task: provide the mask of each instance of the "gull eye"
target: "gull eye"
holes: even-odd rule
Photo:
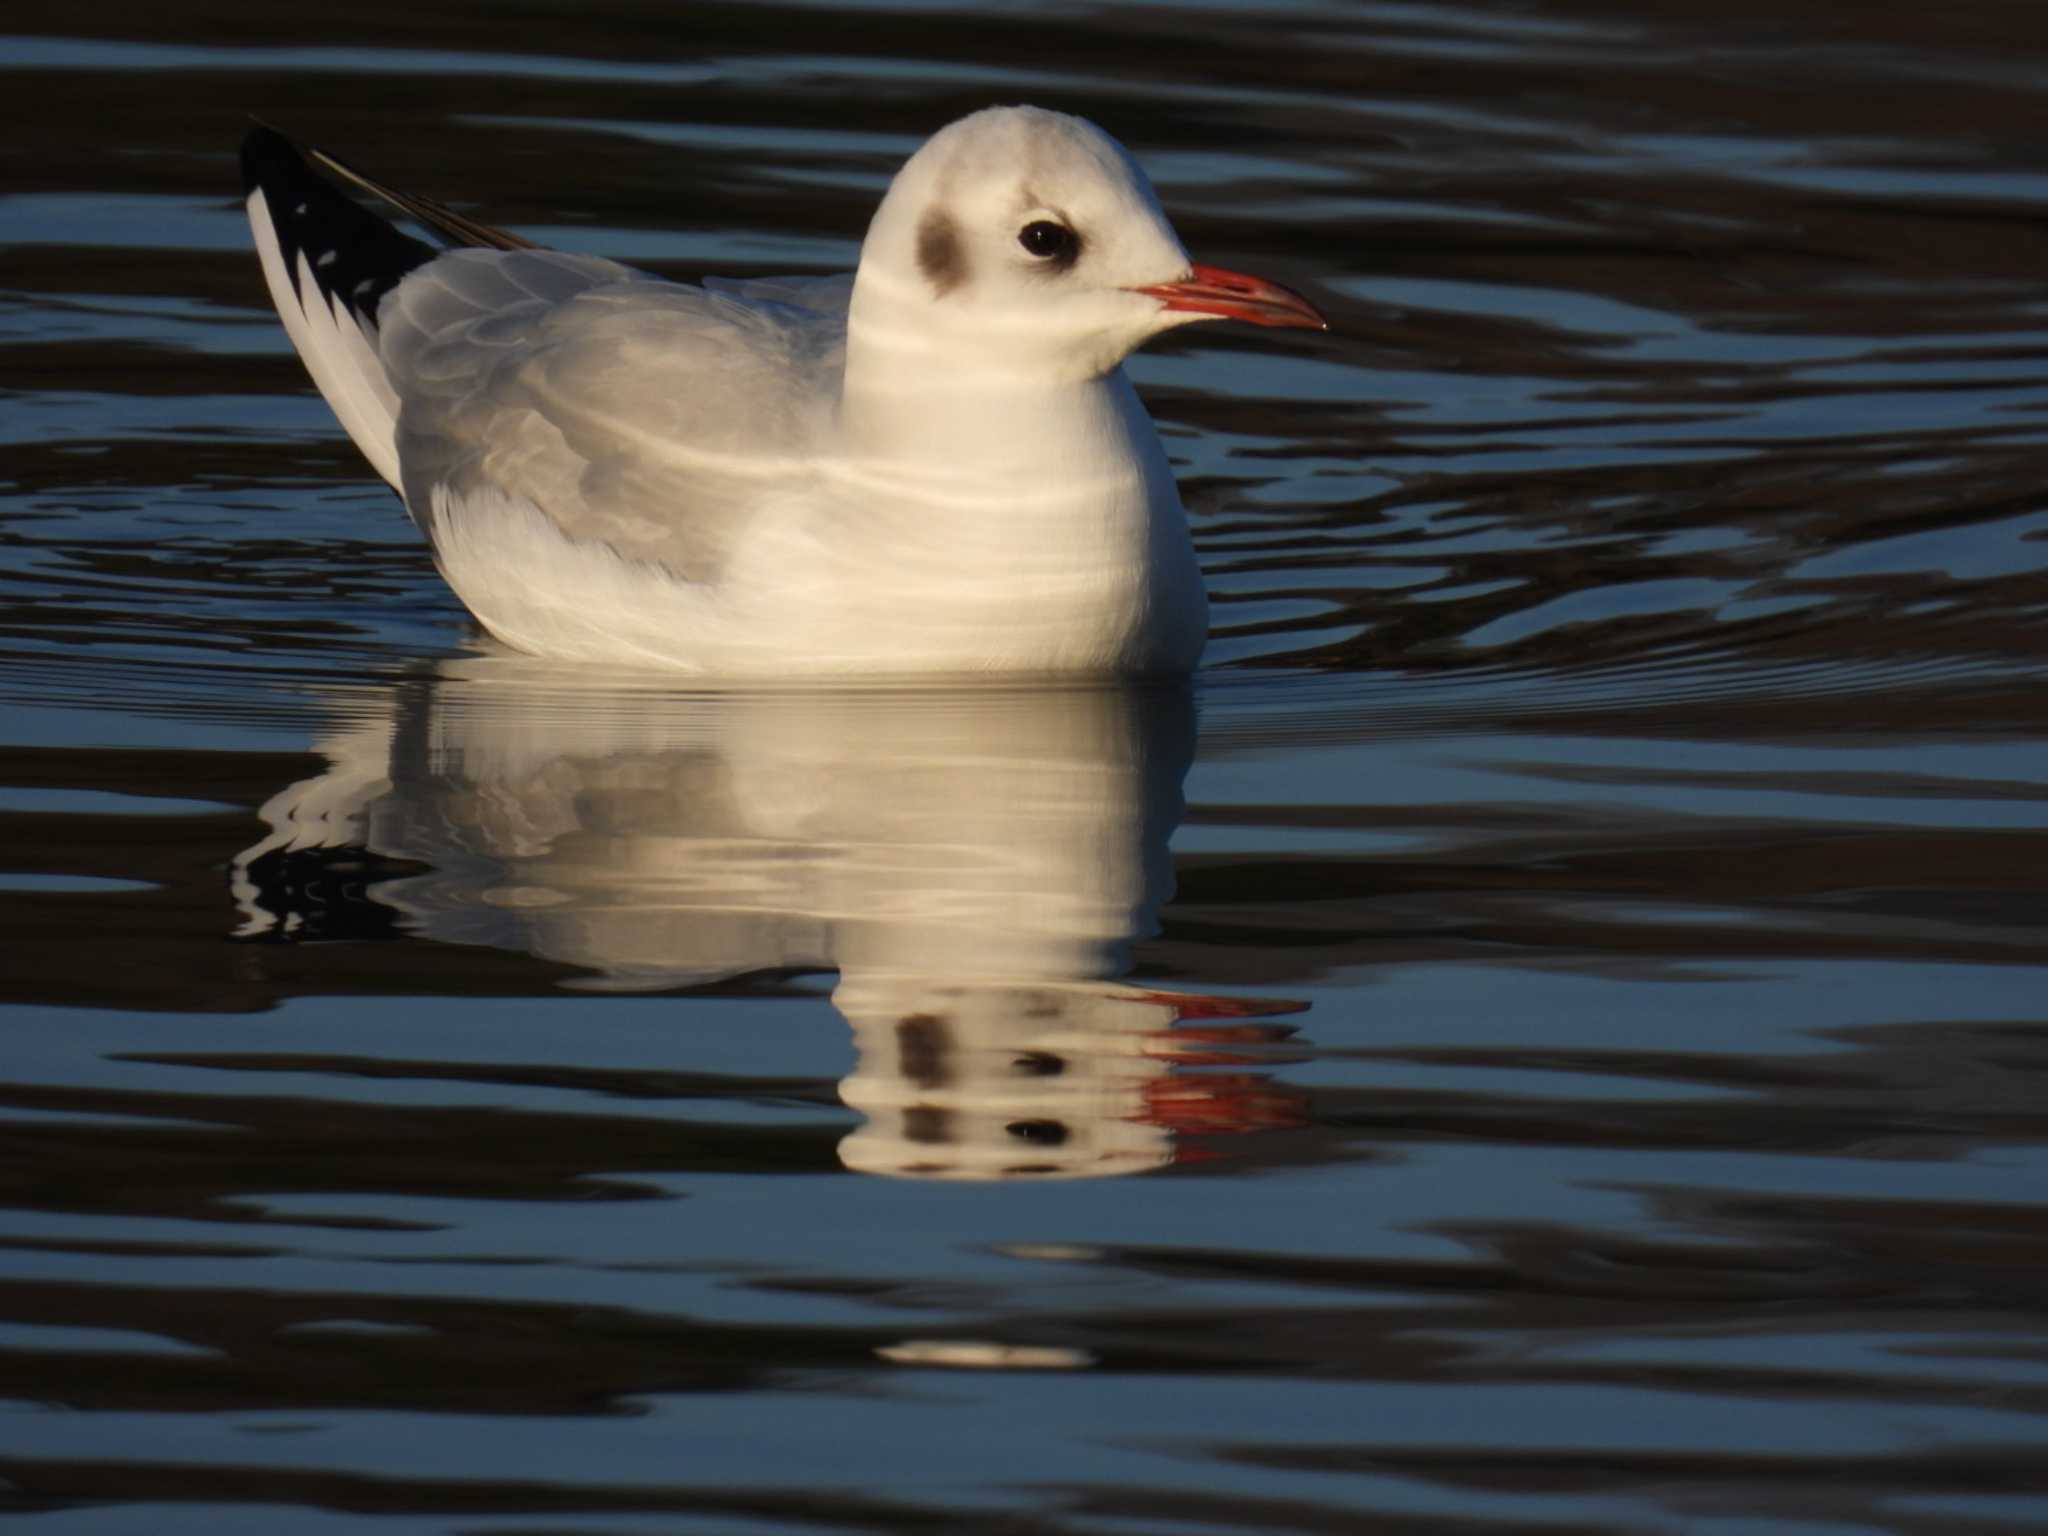
[[[1034,258],[1049,261],[1062,268],[1070,266],[1078,256],[1080,245],[1079,235],[1065,225],[1050,220],[1038,220],[1023,226],[1018,235],[1019,244]]]

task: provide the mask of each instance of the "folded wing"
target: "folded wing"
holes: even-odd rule
[[[402,283],[382,309],[380,355],[402,403],[397,437],[407,503],[423,521],[437,494],[462,503],[493,493],[538,507],[572,540],[601,542],[625,558],[659,565],[687,581],[714,581],[742,527],[772,497],[802,493],[815,469],[818,440],[828,419],[844,331],[843,312],[656,280],[607,263],[553,253],[465,250],[446,254]]]
[[[850,279],[715,280],[702,288],[662,281],[611,262],[537,248],[422,199],[403,197],[322,156],[324,162],[468,246],[443,252],[399,232],[321,178],[283,136],[259,127],[243,146],[249,213],[273,299],[308,370],[353,439],[439,545],[446,509],[515,506],[537,513],[573,542],[598,544],[625,561],[659,566],[688,582],[714,582],[745,520],[769,498],[802,492],[838,391]]]

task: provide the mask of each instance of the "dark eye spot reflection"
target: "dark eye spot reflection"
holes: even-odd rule
[[[1073,266],[1078,259],[1082,243],[1079,235],[1068,226],[1051,220],[1037,220],[1023,226],[1018,235],[1019,244],[1029,254],[1055,272],[1064,272]]]
[[[1016,1120],[1007,1124],[1005,1128],[1010,1137],[1038,1146],[1053,1147],[1062,1145],[1068,1140],[1070,1134],[1067,1127],[1059,1121],[1047,1119]]]

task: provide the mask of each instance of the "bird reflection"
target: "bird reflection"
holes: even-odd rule
[[[858,1171],[936,1178],[1072,1177],[1136,1172],[1199,1153],[1182,1136],[1298,1124],[1302,1096],[1256,1069],[1288,1056],[1291,1027],[1263,1021],[1298,1004],[1161,991],[1117,981],[1172,888],[1168,846],[1194,744],[1192,701],[1183,686],[676,694],[663,683],[609,683],[523,657],[489,655],[445,663],[324,738],[327,771],[282,790],[261,809],[269,833],[236,859],[233,878],[243,937],[286,939],[329,931],[334,899],[317,872],[340,854],[370,855],[378,871],[366,898],[423,937],[527,952],[582,968],[581,986],[613,990],[676,989],[765,972],[837,969],[833,1003],[851,1024],[859,1061],[840,1093],[866,1120],[840,1144],[841,1160]]]

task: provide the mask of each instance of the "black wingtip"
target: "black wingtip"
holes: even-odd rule
[[[270,125],[257,121],[243,140],[241,155],[245,198],[262,191],[267,219],[295,285],[300,255],[304,256],[322,293],[364,318],[374,318],[379,301],[409,272],[440,254],[435,247],[408,236],[343,193],[314,169],[296,143]]]
[[[259,187],[280,185],[294,173],[310,174],[302,153],[294,142],[262,120],[251,118],[252,127],[243,140],[240,155],[245,198]]]
[[[370,194],[454,244],[508,250],[537,249],[535,243],[510,232],[481,222],[433,200],[389,187],[327,151],[299,144],[269,124],[251,116],[252,128],[243,143],[241,154],[245,198],[259,188],[266,190],[266,201],[276,205],[283,190],[298,190],[310,182],[331,193],[335,187],[325,177]]]

